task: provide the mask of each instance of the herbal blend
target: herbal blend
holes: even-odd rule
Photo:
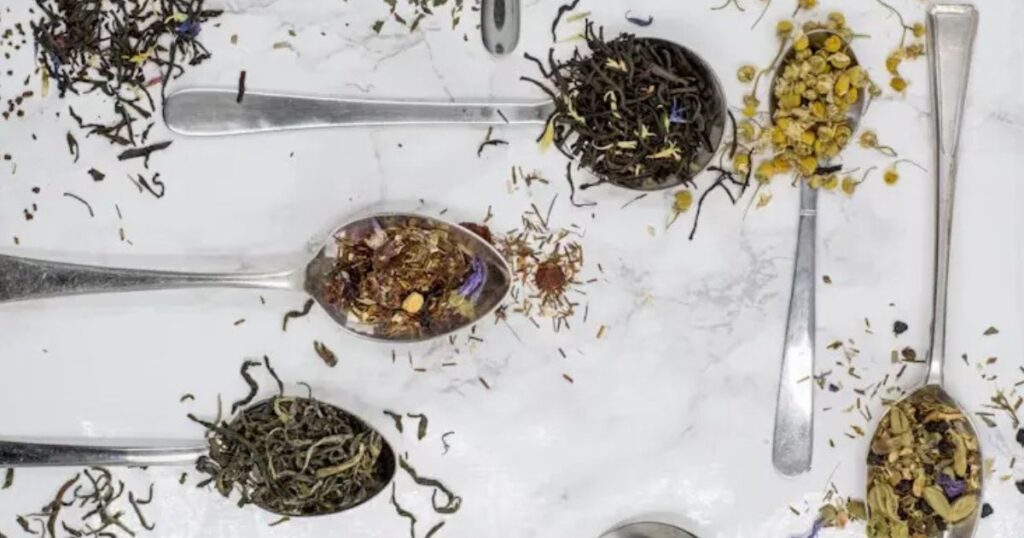
[[[397,338],[412,338],[428,333],[438,333],[464,324],[475,317],[475,304],[487,280],[487,267],[485,262],[470,251],[450,229],[433,226],[424,219],[410,218],[389,219],[384,225],[374,219],[372,228],[361,234],[347,233],[336,237],[337,258],[328,276],[326,299],[345,312],[356,322],[372,326],[376,335]]]
[[[241,495],[239,506],[251,503],[275,513],[290,516],[303,516],[333,513],[353,507],[373,497],[386,486],[394,472],[394,457],[382,438],[358,419],[337,408],[310,398],[276,396],[245,409],[229,423],[203,423],[209,430],[210,455],[197,461],[197,469],[211,476],[204,484],[212,482],[220,493],[227,497],[235,490]]]
[[[872,444],[868,460],[868,505],[870,509],[868,535],[873,538],[936,537],[949,526],[968,518],[978,509],[982,478],[982,471],[978,443],[966,418],[957,408],[944,402],[933,393],[921,393],[894,405],[882,420]]]
[[[556,109],[549,119],[542,143],[554,142],[562,152],[595,174],[601,181],[635,189],[665,188],[687,182],[709,162],[722,138],[725,120],[725,110],[717,80],[703,61],[684,48],[667,41],[622,34],[610,41],[604,40],[603,29],[596,32],[592,23],[588,23],[585,34],[590,53],[586,56],[577,49],[567,61],[556,61],[550,53],[547,68],[534,58],[552,89],[529,78],[553,98]]]

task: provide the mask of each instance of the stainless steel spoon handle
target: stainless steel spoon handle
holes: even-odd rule
[[[238,104],[235,90],[211,89],[192,89],[180,91],[169,96],[164,106],[164,118],[169,128],[179,134],[197,136],[229,135],[287,130],[349,126],[449,124],[471,124],[490,125],[543,123],[553,108],[551,102],[529,103],[455,103],[416,101],[348,99],[247,92],[242,102]]]
[[[0,303],[68,295],[163,289],[176,289],[198,287],[224,287],[290,289],[301,289],[301,274],[297,271],[257,274],[231,273],[196,273],[157,271],[92,266],[0,255]]]
[[[185,465],[193,463],[201,456],[207,453],[207,443],[184,443],[177,446],[155,447],[124,447],[47,444],[0,441],[0,467],[5,468],[35,467],[88,466],[134,466]]]
[[[516,48],[520,35],[520,0],[483,0],[481,6],[481,26],[483,42],[487,50],[494,54],[508,54]]]
[[[816,243],[817,190],[810,187],[806,181],[801,181],[800,188],[801,201],[794,277],[789,308],[777,405],[773,444],[773,464],[783,475],[793,476],[806,472],[811,468],[813,448],[813,414],[815,337]]]
[[[957,156],[974,43],[978,24],[978,11],[971,5],[935,5],[929,11],[929,48],[932,60],[931,76],[938,144],[937,151],[937,229],[935,259],[936,273],[934,288],[934,315],[928,379],[928,384],[942,385],[945,356],[948,286],[952,226],[956,181]]]

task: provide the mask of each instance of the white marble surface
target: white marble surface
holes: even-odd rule
[[[502,325],[481,324],[483,343],[400,347],[395,365],[389,348],[350,338],[318,312],[280,332],[281,315],[304,301],[291,293],[232,291],[186,291],[86,297],[0,306],[0,433],[69,438],[197,438],[201,433],[184,415],[213,411],[218,392],[230,400],[246,391],[237,373],[242,358],[269,354],[285,379],[309,381],[320,396],[366,417],[426,474],[441,477],[466,499],[438,537],[594,537],[620,520],[655,513],[683,523],[703,538],[783,538],[807,531],[830,479],[843,495],[862,496],[867,439],[845,437],[854,423],[871,432],[873,425],[841,411],[857,397],[851,390],[891,373],[890,350],[910,345],[924,353],[930,309],[934,197],[930,112],[924,61],[905,67],[912,84],[906,97],[876,102],[864,124],[929,172],[904,167],[900,184],[887,188],[877,174],[852,197],[825,194],[820,201],[819,271],[834,282],[818,288],[818,370],[833,369],[842,352],[825,349],[832,340],[853,338],[862,353],[853,361],[864,382],[836,374],[844,389],[817,393],[815,468],[807,476],[786,480],[771,465],[770,441],[796,227],[796,191],[783,179],[772,185],[773,203],[747,214],[718,197],[708,206],[696,241],[686,241],[691,214],[665,232],[671,193],[657,193],[620,210],[633,194],[608,188],[585,194],[600,205],[590,211],[569,206],[562,156],[538,153],[534,130],[497,129],[512,145],[475,153],[485,130],[475,128],[338,130],[203,140],[176,138],[169,151],[152,159],[168,185],[162,200],[138,192],[125,177],[138,163],[118,163],[106,142],[82,138],[82,161],[71,163],[63,137],[73,125],[56,97],[33,100],[23,120],[0,123],[0,151],[13,153],[18,171],[0,161],[0,242],[3,253],[59,255],[83,261],[197,269],[262,268],[302,246],[345,215],[379,202],[423,199],[452,218],[481,219],[492,204],[494,230],[511,229],[531,202],[546,206],[557,193],[552,225],[584,227],[588,285],[589,319],[558,335],[514,317],[509,321],[523,341]],[[1024,212],[1019,170],[1024,166],[1024,43],[1018,37],[1024,6],[1017,0],[978,1],[982,15],[962,150],[952,274],[950,356],[969,355],[971,367],[953,359],[946,370],[949,390],[974,412],[998,387],[1013,389],[1024,352]],[[228,13],[202,32],[215,57],[174,86],[234,86],[242,68],[252,89],[382,97],[463,98],[537,96],[518,76],[534,69],[518,55],[494,60],[479,43],[472,14],[453,32],[443,14],[412,35],[392,24],[375,36],[368,27],[385,7],[380,1],[230,0]],[[352,513],[267,527],[276,518],[177,483],[180,469],[127,472],[135,486],[156,480],[155,536],[292,536],[401,537],[409,532],[383,495]],[[775,0],[762,27],[750,33],[759,3],[740,0],[748,11],[711,11],[712,1],[583,0],[582,6],[610,31],[637,30],[623,19],[627,7],[657,19],[643,34],[672,38],[700,51],[720,72],[732,104],[743,94],[732,73],[742,62],[769,63],[774,47],[770,25],[791,13],[793,1]],[[857,44],[860,58],[884,82],[884,54],[895,44],[898,24],[876,3],[831,0],[815,13],[842,6],[854,27],[874,36]],[[24,470],[0,497],[0,533],[18,536],[14,515],[39,509],[67,476],[66,471]],[[984,493],[996,512],[982,523],[979,538],[1017,538],[1024,527],[1024,500],[1011,482],[993,478]],[[1024,478],[1024,470],[1009,470],[1010,458],[1024,456],[1007,419],[999,417],[999,429],[981,428],[985,455],[995,459],[996,474]],[[520,51],[543,53],[551,42],[549,29],[558,1],[527,1]],[[440,519],[429,512],[429,492],[398,476],[399,501],[421,516],[418,537]],[[429,414],[430,433],[423,441],[395,432],[381,408]],[[552,183],[508,192],[512,165],[541,171]],[[328,370],[311,350],[316,338],[339,353],[339,367]],[[854,148],[847,162],[884,167],[887,159]],[[913,21],[924,20],[922,1],[894,1]],[[33,65],[25,50],[3,64],[23,74]],[[994,355],[1001,360],[984,370],[1000,376],[984,382],[974,364]],[[925,377],[920,366],[909,369],[899,383],[908,388]],[[909,322],[911,331],[896,340],[889,329],[896,318]],[[93,219],[65,190],[86,198],[97,212]],[[452,430],[450,453],[442,456],[441,433]],[[108,173],[98,184],[84,173],[93,166]],[[862,525],[822,536],[861,536]],[[7,22],[32,2],[15,0]],[[36,202],[36,219],[26,222],[21,210]],[[14,91],[11,79],[2,80],[0,96]],[[197,395],[196,403],[177,402],[186,391]],[[277,41],[291,41],[294,50],[271,48]],[[157,125],[154,140],[172,136]],[[981,336],[993,324],[1001,334]]]

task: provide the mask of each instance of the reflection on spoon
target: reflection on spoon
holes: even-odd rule
[[[79,294],[202,287],[258,288],[306,290],[340,326],[352,333],[375,341],[390,342],[416,342],[441,337],[469,326],[490,313],[499,306],[511,288],[511,271],[503,257],[489,244],[474,233],[462,226],[430,217],[405,213],[383,213],[359,219],[344,225],[334,232],[310,263],[304,269],[257,274],[235,273],[194,273],[125,269],[80,265],[0,255],[0,303]],[[470,253],[486,267],[486,279],[478,292],[474,294],[473,318],[464,318],[461,323],[428,325],[416,334],[378,334],[376,327],[360,324],[328,298],[328,278],[334,266],[335,237],[350,233],[362,233],[376,222],[385,227],[392,223],[405,223],[411,220],[429,228],[446,230]]]
[[[952,224],[956,182],[956,163],[966,91],[978,21],[978,11],[970,5],[935,5],[929,11],[929,38],[928,49],[932,62],[932,83],[937,133],[937,227],[935,257],[934,317],[927,383],[889,409],[873,439],[869,462],[868,482],[869,534],[876,538],[898,537],[890,526],[906,525],[897,496],[907,498],[905,492],[888,491],[889,484],[879,481],[885,466],[898,464],[903,458],[901,451],[882,458],[877,452],[893,448],[896,442],[909,451],[926,440],[942,444],[935,447],[942,459],[930,469],[921,464],[921,472],[910,485],[911,496],[919,492],[931,511],[942,519],[934,535],[955,538],[969,538],[974,535],[979,517],[982,451],[974,428],[961,407],[943,388],[943,367],[946,356],[946,330]],[[901,432],[912,432],[916,421],[924,422],[927,434],[914,439],[901,439]],[[919,406],[928,405],[930,410],[922,416],[911,415]],[[928,529],[909,529],[923,534]]]

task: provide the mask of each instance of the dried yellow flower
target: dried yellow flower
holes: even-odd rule
[[[842,181],[842,185],[841,187],[843,192],[848,195],[853,195],[855,192],[858,185],[858,182],[851,177],[847,176]]]
[[[859,138],[859,145],[866,149],[870,149],[878,147],[878,141],[877,134],[872,130],[866,130],[862,132]]]
[[[926,27],[923,23],[919,22],[912,25],[912,32],[915,37],[920,38],[924,36],[926,32]]]
[[[833,35],[825,40],[824,45],[825,50],[831,53],[835,53],[839,51],[843,46],[843,42],[841,38],[837,35]]]
[[[908,83],[904,78],[897,76],[890,81],[890,85],[892,89],[898,92],[902,92],[906,90]]]
[[[883,179],[886,184],[891,186],[896,184],[899,180],[900,177],[898,171],[894,168],[888,168],[884,173]]]
[[[791,34],[794,28],[793,22],[789,20],[783,20],[778,22],[776,27],[776,31],[779,36],[786,37]]]
[[[797,51],[805,51],[809,48],[810,44],[809,37],[805,34],[798,37],[794,43],[794,49]]]
[[[756,67],[749,65],[744,65],[738,69],[737,73],[737,77],[739,81],[744,83],[748,83],[752,81],[756,75]]]
[[[733,167],[734,171],[740,174],[745,174],[749,171],[750,167],[750,158],[748,154],[744,153],[737,153],[733,159]]]
[[[674,193],[673,210],[677,213],[683,213],[687,211],[691,208],[693,201],[693,194],[688,190],[682,190]]]

